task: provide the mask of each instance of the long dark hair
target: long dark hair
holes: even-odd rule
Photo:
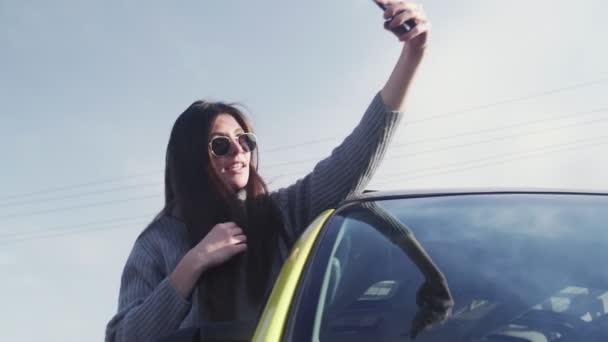
[[[167,148],[165,176],[165,205],[162,213],[169,214],[179,207],[181,217],[188,229],[191,248],[198,244],[217,223],[235,221],[244,231],[247,237],[247,252],[234,257],[223,264],[206,271],[198,282],[199,306],[204,319],[217,321],[234,320],[236,312],[237,271],[246,262],[246,286],[250,302],[259,305],[269,284],[270,272],[279,231],[283,226],[277,209],[270,199],[266,185],[257,171],[257,149],[251,156],[249,180],[245,188],[246,198],[244,215],[239,214],[239,210],[234,210],[236,200],[221,183],[212,168],[208,151],[208,141],[213,120],[220,114],[232,115],[245,132],[252,132],[252,127],[244,114],[236,106],[220,102],[196,101],[179,116],[173,127]]]

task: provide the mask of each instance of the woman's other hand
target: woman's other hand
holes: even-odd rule
[[[247,239],[242,229],[233,222],[216,224],[207,235],[190,251],[195,254],[200,261],[203,269],[206,269],[220,265],[235,255],[245,251],[247,247],[246,243]]]
[[[233,222],[228,222],[215,225],[205,237],[182,258],[170,276],[170,282],[183,298],[188,298],[202,273],[209,268],[217,266],[225,262],[234,256],[247,250],[247,239],[242,229]]]

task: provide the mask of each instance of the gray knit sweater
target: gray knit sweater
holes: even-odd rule
[[[180,221],[170,216],[163,216],[150,224],[136,240],[123,271],[119,296],[118,311],[108,324],[106,330],[106,342],[149,341],[172,332],[180,328],[196,326],[199,320],[198,304],[196,290],[190,298],[183,298],[171,285],[168,277],[189,249],[187,227]],[[354,130],[328,157],[317,164],[311,173],[290,186],[271,193],[271,197],[281,212],[286,231],[290,240],[295,241],[312,220],[325,209],[335,206],[348,196],[362,191],[377,168],[395,131],[401,116],[399,112],[391,111],[377,93],[360,122]],[[276,261],[271,266],[272,276],[276,277],[289,251],[286,242],[279,238]],[[238,310],[253,312],[246,304],[241,304]],[[237,297],[237,300],[248,297],[241,294]]]

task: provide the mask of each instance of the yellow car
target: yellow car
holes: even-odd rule
[[[277,280],[258,322],[231,322],[205,325],[187,341],[406,341],[415,336],[418,341],[608,341],[608,193],[546,190],[466,190],[468,191],[370,192],[349,200],[319,216],[295,245]]]

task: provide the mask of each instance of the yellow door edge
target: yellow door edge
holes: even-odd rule
[[[322,227],[329,217],[336,210],[330,209],[325,211],[314,220],[295,243],[289,256],[284,264],[276,281],[268,301],[263,312],[254,334],[253,341],[260,342],[268,342],[279,341],[282,335],[284,327],[293,297],[305,265],[313,246]]]

